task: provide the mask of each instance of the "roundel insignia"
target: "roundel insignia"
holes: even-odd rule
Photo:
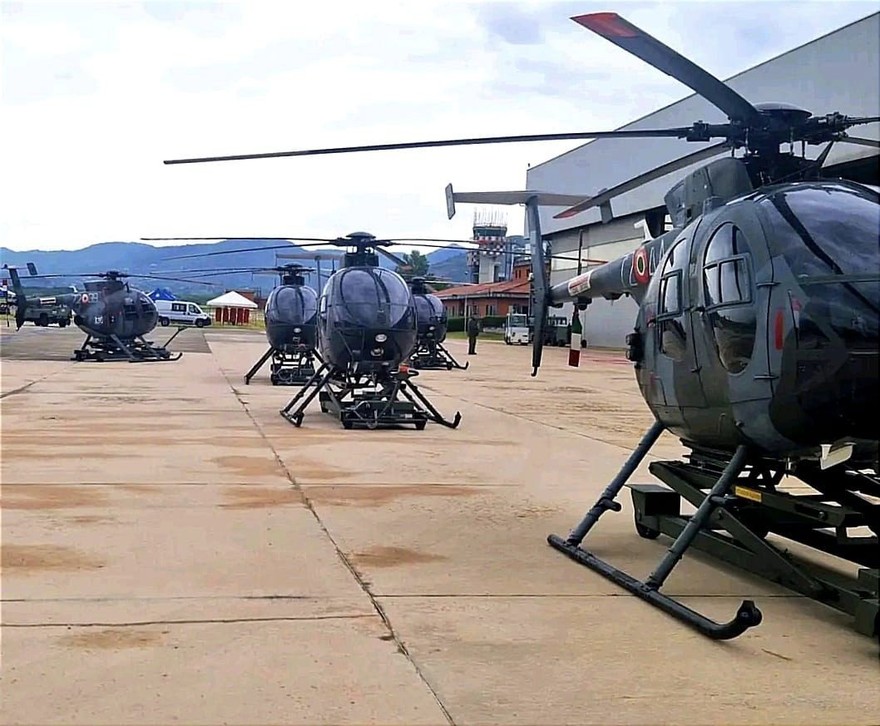
[[[81,297],[81,302],[86,305],[89,301],[89,297],[87,293],[83,293]]]
[[[650,276],[647,251],[645,247],[640,247],[633,255],[632,267],[635,280],[641,284],[645,284],[649,281]]]

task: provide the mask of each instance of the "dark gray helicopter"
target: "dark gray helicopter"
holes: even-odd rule
[[[281,283],[272,289],[265,302],[265,330],[269,347],[243,377],[246,385],[271,357],[270,380],[272,385],[296,385],[306,382],[315,372],[315,358],[321,359],[316,352],[317,342],[317,307],[318,293],[305,283],[304,273],[315,271],[294,262],[273,267],[197,270],[182,270],[181,274],[197,273],[201,276],[216,276],[242,273],[261,274],[278,274]],[[196,257],[205,255],[187,255],[181,257]]]
[[[315,373],[315,358],[322,362],[316,351],[317,343],[317,326],[318,292],[306,285],[303,273],[312,270],[292,263],[277,268],[281,284],[270,292],[266,302],[265,313],[266,335],[271,348],[245,376],[246,384],[271,354],[272,362],[270,378],[273,385],[286,385],[304,383]]]
[[[548,307],[572,300],[582,311],[596,298],[632,297],[639,305],[634,331],[626,340],[639,385],[656,421],[584,519],[564,538],[551,534],[549,544],[713,639],[730,639],[761,623],[762,614],[752,601],[744,601],[732,621],[719,624],[661,592],[663,583],[691,545],[852,615],[858,632],[880,635],[880,546],[880,464],[878,460],[880,381],[878,353],[880,318],[880,200],[877,187],[840,179],[824,179],[822,167],[834,142],[879,147],[877,140],[847,136],[847,128],[880,121],[880,117],[848,117],[837,112],[819,116],[784,103],[752,104],[722,82],[615,13],[593,13],[572,19],[690,87],[727,114],[729,122],[672,128],[429,141],[165,161],[169,164],[381,150],[562,139],[668,137],[696,142],[721,141],[576,203],[560,195],[538,191],[481,193],[483,202],[526,204],[531,239],[535,305],[533,376],[539,368]],[[556,216],[571,216],[592,207],[606,208],[610,200],[645,183],[718,155],[726,148],[732,153],[697,170],[672,187],[664,200],[674,227],[621,258],[595,267],[553,288],[547,283],[538,207],[575,205]],[[604,512],[622,508],[615,498],[665,428],[675,434],[690,452],[686,461],[651,462],[649,470],[671,488],[631,484],[638,534],[649,539],[665,534],[675,539],[656,569],[643,581],[621,571],[579,546]],[[772,533],[858,564],[858,578],[847,578],[790,555],[765,538]],[[780,488],[787,478],[798,479],[817,493],[797,495]],[[815,160],[806,157],[805,145],[828,144]],[[693,515],[680,514],[681,497],[697,508]],[[452,189],[447,187],[447,206],[455,205]]]
[[[449,370],[456,368],[464,370],[468,368],[469,362],[462,366],[443,345],[448,333],[448,316],[441,300],[428,289],[429,280],[422,277],[413,277],[409,282],[416,310],[417,324],[417,337],[416,348],[410,359],[412,366],[418,370],[427,369],[442,369]]]
[[[63,304],[73,311],[73,321],[87,336],[81,347],[73,352],[73,361],[93,360],[98,361],[127,360],[133,362],[178,360],[183,353],[172,354],[166,347],[184,328],[179,327],[177,332],[161,346],[144,339],[156,326],[159,318],[155,304],[145,293],[130,286],[124,279],[129,277],[184,282],[196,282],[173,277],[150,275],[136,275],[114,271],[96,273],[38,274],[34,265],[28,263],[29,279],[84,277],[98,277],[102,280],[84,282],[84,291],[45,297],[28,298],[16,268],[4,264],[3,268],[8,269],[16,296],[16,324],[19,329],[24,322],[26,309],[32,307],[52,307]]]

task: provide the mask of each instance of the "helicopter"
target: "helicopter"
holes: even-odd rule
[[[444,418],[411,380],[419,374],[407,364],[417,345],[417,315],[412,293],[401,275],[391,270],[380,267],[378,255],[382,254],[402,267],[406,262],[383,248],[399,241],[429,243],[462,241],[412,238],[408,239],[379,239],[367,232],[354,232],[338,238],[268,237],[254,238],[234,237],[239,240],[286,241],[287,245],[252,248],[256,250],[288,249],[294,241],[318,245],[331,245],[346,248],[341,267],[330,276],[317,303],[317,355],[321,364],[296,395],[279,413],[298,428],[302,423],[306,407],[318,395],[322,411],[338,417],[344,428],[391,426],[409,424],[422,431],[429,420],[456,429],[462,417],[458,411],[451,421]],[[144,238],[144,239],[222,240],[228,237],[175,238]],[[224,251],[209,254],[228,254]]]
[[[131,362],[179,360],[183,353],[172,354],[166,347],[185,327],[179,326],[177,331],[161,347],[143,338],[157,326],[159,316],[153,300],[123,280],[130,277],[183,282],[195,282],[173,277],[150,275],[135,275],[112,270],[94,273],[38,274],[34,263],[28,263],[29,278],[97,277],[101,280],[84,282],[84,291],[28,299],[16,267],[4,264],[3,268],[8,269],[16,298],[16,325],[19,330],[24,323],[26,309],[30,307],[49,307],[64,305],[73,310],[73,323],[87,335],[81,347],[74,351],[72,360],[80,362],[90,360],[99,361],[127,360]]]
[[[672,128],[459,139],[170,160],[168,164],[563,139],[666,137],[701,143],[723,140],[580,200],[554,216],[564,219],[596,206],[605,210],[614,197],[699,162],[708,161],[670,188],[664,200],[673,228],[643,242],[637,249],[551,287],[545,272],[538,206],[562,206],[550,191],[484,192],[484,201],[525,205],[532,250],[535,322],[532,376],[539,370],[547,311],[568,301],[583,311],[596,299],[631,298],[638,306],[626,346],[641,393],[655,421],[586,515],[566,536],[548,535],[549,545],[712,640],[734,639],[762,622],[764,616],[752,600],[744,600],[731,620],[719,623],[661,591],[670,574],[691,546],[852,616],[858,633],[880,636],[880,547],[880,462],[878,458],[880,386],[880,244],[880,190],[877,186],[823,176],[823,166],[835,142],[880,147],[876,140],[847,135],[852,126],[878,123],[880,117],[850,117],[837,112],[819,115],[783,102],[753,104],[733,89],[615,12],[576,15],[572,20],[683,83],[725,113],[729,122]],[[636,532],[649,540],[664,535],[674,540],[656,568],[642,581],[580,546],[605,512],[622,510],[618,495],[664,430],[676,436],[689,453],[680,461],[653,461],[648,470],[666,485],[631,484]],[[839,576],[786,552],[765,538],[771,533],[854,563],[859,567],[856,578]],[[781,486],[794,478],[816,493],[798,494]],[[816,159],[807,158],[806,145],[826,145]],[[682,498],[696,509],[692,515],[681,514]],[[447,210],[455,193],[447,186]],[[707,162],[729,149],[730,156]]]
[[[270,380],[272,385],[294,385],[304,383],[315,373],[314,359],[319,357],[316,351],[317,341],[316,321],[318,293],[305,283],[304,273],[314,272],[313,268],[307,268],[297,263],[289,263],[272,267],[196,270],[181,270],[181,274],[200,273],[196,276],[212,276],[242,273],[261,274],[278,274],[281,283],[272,289],[265,302],[265,330],[269,347],[244,376],[244,383],[248,385],[253,377],[271,357]]]
[[[245,375],[245,384],[249,381],[271,354],[272,358],[270,378],[272,385],[289,385],[306,382],[315,372],[314,358],[323,362],[316,351],[317,341],[317,314],[318,292],[306,285],[303,273],[313,271],[294,262],[274,268],[280,275],[280,286],[274,288],[268,296],[265,309],[266,333],[270,347],[268,351]]]
[[[428,290],[428,280],[423,277],[413,277],[409,282],[416,310],[417,322],[417,345],[409,361],[416,370],[429,369],[441,369],[450,370],[454,368],[464,370],[469,367],[469,361],[462,366],[443,345],[447,335],[448,316],[442,301]]]

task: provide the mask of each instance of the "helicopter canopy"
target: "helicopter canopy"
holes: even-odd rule
[[[769,193],[758,202],[769,225],[768,241],[772,252],[783,257],[799,281],[809,292],[805,311],[808,322],[814,310],[821,318],[827,318],[830,327],[849,347],[865,347],[875,351],[880,333],[880,266],[880,196],[875,192],[853,184],[825,182],[784,188]],[[803,346],[825,347],[829,344],[828,331],[803,322],[799,330]]]
[[[336,322],[370,328],[395,327],[406,322],[406,317],[413,312],[411,293],[403,279],[392,271],[381,268],[345,268],[337,273],[328,288],[327,295],[327,306]]]
[[[420,322],[437,322],[441,321],[446,317],[443,305],[439,298],[433,295],[428,295],[416,294],[414,298],[417,316]]]
[[[304,286],[285,286],[274,289],[270,294],[266,306],[266,314],[269,321],[295,324],[302,324],[310,321],[317,315],[317,293],[311,288]]]
[[[877,273],[880,260],[880,195],[850,184],[826,182],[820,185],[800,185],[796,187],[786,187],[766,195],[759,203],[769,221],[772,232],[770,237],[798,276],[813,275]]]

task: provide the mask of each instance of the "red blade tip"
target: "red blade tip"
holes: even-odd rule
[[[638,34],[637,29],[617,14],[612,12],[604,12],[600,13],[594,13],[577,16],[570,18],[584,27],[605,37],[636,37]]]

